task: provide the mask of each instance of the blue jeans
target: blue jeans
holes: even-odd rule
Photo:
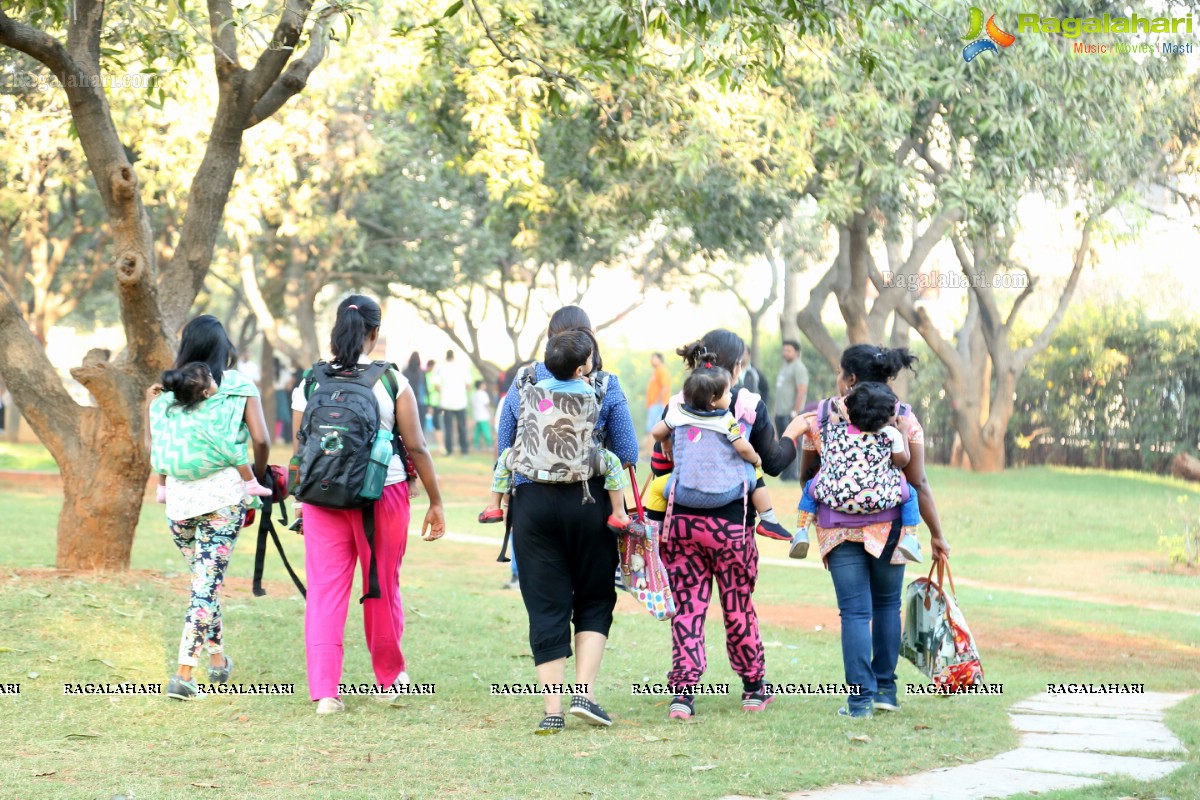
[[[827,560],[836,593],[841,620],[842,649],[846,683],[860,686],[861,695],[848,697],[850,709],[871,708],[875,697],[895,703],[897,694],[895,669],[898,661],[901,629],[900,605],[905,569],[903,564],[893,565],[871,556],[860,542],[843,542],[828,553]]]

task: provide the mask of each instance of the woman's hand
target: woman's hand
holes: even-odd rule
[[[816,412],[809,412],[795,417],[790,422],[782,434],[783,437],[790,438],[795,441],[810,430],[816,418]]]
[[[422,538],[428,541],[432,541],[442,538],[445,533],[445,523],[443,507],[439,504],[431,504],[425,516],[422,528]]]
[[[933,561],[948,560],[950,555],[950,547],[942,534],[931,534],[931,545]]]

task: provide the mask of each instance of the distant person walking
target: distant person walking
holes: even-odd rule
[[[430,359],[426,362],[425,371],[425,380],[427,403],[426,415],[424,419],[424,430],[429,437],[429,441],[435,446],[439,446],[439,435],[442,420],[441,405],[440,379],[435,359]]]
[[[664,362],[662,353],[656,352],[650,356],[651,373],[646,392],[646,406],[645,429],[647,447],[653,446],[653,440],[650,434],[654,427],[662,418],[664,410],[671,396],[671,384],[670,373]]]
[[[292,421],[290,411],[290,393],[294,386],[292,373],[285,369],[279,360],[275,359],[274,364],[275,374],[274,397],[277,427],[279,434],[278,439],[285,444],[290,444],[292,440]]]
[[[470,379],[466,366],[462,362],[456,361],[454,350],[447,350],[445,361],[438,371],[443,416],[446,454],[453,455],[455,436],[457,434],[462,454],[467,456],[469,449],[467,434],[466,416],[469,399]]]
[[[798,341],[788,339],[783,341],[781,353],[783,362],[776,380],[775,394],[773,412],[775,427],[781,431],[786,429],[791,420],[798,416],[806,401],[809,381],[808,371],[800,357],[800,346]],[[779,477],[784,480],[798,480],[798,462],[793,460]]]
[[[478,380],[475,384],[475,390],[472,396],[472,414],[474,422],[472,436],[472,445],[477,449],[481,449],[481,442],[489,451],[493,446],[492,426],[493,412],[493,406],[491,397],[486,388],[486,381]]]
[[[417,405],[418,418],[423,426],[425,425],[428,400],[425,372],[422,368],[420,355],[417,351],[413,351],[408,362],[402,373],[412,389]]]

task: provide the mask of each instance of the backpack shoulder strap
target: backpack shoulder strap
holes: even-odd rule
[[[611,374],[606,371],[599,370],[593,380],[593,386],[598,405],[602,405],[607,391]]]
[[[377,382],[387,374],[392,366],[389,362],[383,361],[375,361],[368,365],[358,377],[357,381],[370,388]]]
[[[328,363],[324,361],[318,361],[311,367],[304,372],[302,378],[302,392],[306,401],[310,399],[316,385],[316,380],[315,371]]]
[[[398,368],[394,363],[383,361],[376,361],[372,366],[383,364],[384,368],[381,377],[387,392],[392,401],[395,402],[399,394],[399,384],[396,373]]]

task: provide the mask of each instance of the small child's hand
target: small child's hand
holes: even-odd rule
[[[160,383],[156,383],[148,387],[145,393],[146,401],[152,401],[162,394],[163,388]]]
[[[898,430],[907,437],[910,432],[911,425],[911,421],[908,415],[896,417],[893,423]]]

